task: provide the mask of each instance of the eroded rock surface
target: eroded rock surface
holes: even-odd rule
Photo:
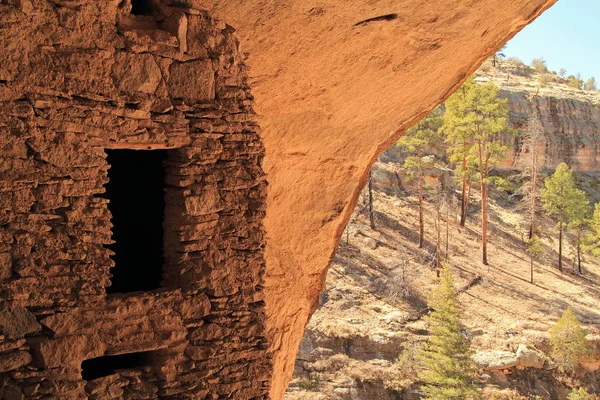
[[[274,2],[231,0],[197,0],[236,29],[243,49],[249,54],[250,75],[266,151],[265,166],[269,183],[267,206],[266,291],[269,338],[275,358],[275,375],[271,395],[280,399],[292,374],[295,356],[305,325],[316,306],[328,265],[344,227],[350,217],[360,190],[365,184],[369,168],[379,154],[393,143],[401,133],[447,97],[483,60],[555,1],[551,0],[458,0],[453,2],[416,0],[405,1],[381,0],[372,1],[350,0],[344,2],[323,0]]]
[[[566,162],[572,169],[580,171],[600,171],[600,150],[599,146],[600,128],[600,110],[596,104],[586,100],[557,95],[553,96],[542,95],[533,97],[529,92],[514,90],[502,90],[501,96],[508,99],[511,126],[521,132],[520,138],[524,137],[523,132],[531,131],[534,118],[541,133],[538,145],[537,152],[543,165],[548,168],[555,168],[560,162]],[[504,167],[522,169],[530,160],[528,154],[531,150],[520,141],[515,138],[507,138],[509,150],[501,164]]]

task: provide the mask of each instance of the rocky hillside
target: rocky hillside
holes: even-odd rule
[[[333,261],[319,308],[310,321],[297,358],[294,380],[285,395],[289,400],[312,399],[359,400],[419,399],[414,351],[427,337],[428,327],[422,320],[427,294],[434,284],[435,220],[434,204],[426,203],[426,246],[422,249],[417,248],[417,215],[416,198],[397,172],[404,155],[395,147],[382,155],[374,167],[376,229],[371,229],[365,208],[366,197],[361,198]],[[566,308],[571,307],[589,332],[588,337],[595,346],[600,340],[600,263],[586,255],[583,276],[574,272],[574,249],[568,244],[565,257],[567,268],[563,275],[556,270],[557,242],[553,222],[547,217],[542,222],[544,257],[534,266],[535,284],[529,283],[529,258],[524,250],[527,226],[516,201],[501,192],[492,192],[490,208],[490,266],[480,265],[479,212],[476,197],[465,228],[460,227],[452,211],[443,209],[441,221],[443,253],[454,274],[465,325],[482,372],[480,386],[483,398],[508,399],[564,399],[572,387],[585,387],[590,393],[600,393],[599,352],[581,363],[584,372],[577,378],[558,373],[551,359],[548,330]],[[593,200],[600,200],[595,177],[600,170],[596,160],[600,119],[595,93],[565,89],[562,97],[560,84],[538,90],[534,83],[513,76],[506,85],[499,74],[486,73],[477,79],[501,82],[502,95],[509,99],[512,127],[525,131],[533,113],[538,113],[546,138],[543,148],[547,168],[565,160],[579,170],[578,179]],[[507,170],[518,169],[523,163],[523,150],[517,135],[502,166]]]

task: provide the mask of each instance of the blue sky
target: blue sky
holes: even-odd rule
[[[545,59],[549,70],[559,71],[562,66],[566,69],[568,75],[580,72],[583,80],[593,76],[600,81],[600,0],[559,0],[558,2],[515,36],[507,45],[505,52],[506,56],[515,56],[530,65],[532,59],[541,57]]]

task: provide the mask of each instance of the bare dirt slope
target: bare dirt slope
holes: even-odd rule
[[[362,199],[339,247],[327,278],[327,291],[322,295],[320,307],[309,323],[296,365],[296,374],[286,398],[293,399],[370,399],[409,398],[412,393],[410,363],[406,363],[414,343],[426,339],[426,325],[419,319],[435,277],[434,261],[435,233],[433,205],[427,202],[426,219],[426,244],[424,249],[417,249],[417,199],[388,187],[375,192],[376,230],[371,229]],[[448,262],[455,276],[457,289],[471,284],[478,275],[481,279],[459,296],[465,325],[473,340],[473,349],[514,350],[522,343],[547,352],[547,331],[566,308],[571,307],[594,335],[600,323],[599,288],[600,266],[595,258],[585,257],[583,276],[574,273],[574,250],[569,244],[565,253],[565,271],[562,275],[557,268],[557,242],[553,224],[548,218],[543,218],[541,225],[545,254],[543,258],[534,268],[534,284],[529,283],[529,258],[524,252],[527,223],[506,194],[495,192],[491,201],[489,258],[490,266],[481,265],[478,200],[476,196],[465,228],[459,227],[455,216],[450,215],[448,223]],[[391,163],[378,163],[376,168],[392,170],[398,166]],[[442,224],[442,241],[445,255],[446,220]],[[396,361],[404,349],[408,349],[403,361]]]

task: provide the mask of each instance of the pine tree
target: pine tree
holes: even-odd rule
[[[547,67],[546,62],[543,58],[534,58],[532,61],[531,65],[537,73],[544,73],[548,71]]]
[[[533,273],[534,260],[539,259],[543,254],[543,248],[540,240],[537,235],[534,235],[528,240],[526,248],[526,253],[530,255],[530,283],[534,283],[534,271]]]
[[[584,89],[586,90],[590,90],[594,91],[597,90],[596,82],[594,77],[590,77],[585,83],[584,85]]]
[[[560,77],[565,78],[566,76],[567,71],[566,70],[564,67],[561,67],[559,71],[559,75]]]
[[[571,231],[575,233],[575,242],[577,253],[577,266],[579,274],[582,274],[581,256],[583,243],[585,235],[590,223],[590,215],[591,211],[589,203],[585,196],[577,196],[572,208],[568,226]]]
[[[429,324],[430,337],[420,351],[419,357],[426,369],[418,376],[424,383],[422,390],[425,394],[424,399],[435,400],[465,399],[474,393],[474,384],[476,377],[476,366],[470,357],[469,342],[461,332],[463,328],[459,320],[460,313],[457,304],[457,294],[454,288],[451,272],[447,267],[443,267],[440,272],[439,285],[433,290],[428,302],[429,307],[433,310],[425,319]]]
[[[507,120],[508,114],[507,101],[499,98],[498,95],[499,89],[489,81],[486,85],[480,86],[475,101],[476,106],[473,113],[477,116],[474,120],[475,124],[475,141],[477,146],[479,158],[479,178],[481,190],[482,206],[482,264],[488,265],[487,252],[487,227],[488,219],[487,214],[488,190],[490,179],[489,171],[491,167],[497,164],[503,156],[507,148],[501,144],[499,135],[510,131]]]
[[[577,188],[573,173],[565,163],[561,163],[557,167],[553,175],[545,180],[545,186],[541,192],[543,207],[548,213],[558,219],[557,225],[559,236],[558,263],[560,272],[563,272],[562,263],[562,254],[563,232],[568,223],[578,216],[576,215],[587,201],[585,193]]]
[[[589,251],[596,257],[600,257],[600,203],[596,203],[594,207],[594,211],[589,222],[589,227],[592,233],[586,236],[583,244],[583,248]]]
[[[579,365],[579,359],[589,355],[591,351],[586,337],[586,332],[581,326],[580,322],[571,309],[566,309],[561,317],[557,322],[550,330],[550,339],[552,347],[552,354],[560,369],[566,372],[574,372]]]
[[[475,82],[474,77],[470,77],[465,83],[446,103],[446,112],[442,129],[446,134],[450,143],[451,161],[456,161],[462,157],[462,165],[463,209],[461,215],[461,225],[464,225],[467,207],[466,185],[468,160],[470,155],[475,154],[474,164],[477,168],[477,175],[480,184],[482,203],[481,219],[482,223],[482,261],[484,265],[488,265],[487,252],[487,226],[488,218],[487,214],[488,188],[491,181],[490,169],[498,163],[506,150],[500,140],[502,134],[512,132],[509,128],[507,120],[508,116],[507,100],[498,98],[499,90],[491,81],[479,87]]]
[[[495,53],[494,54],[492,58],[492,64],[495,68],[498,62],[502,60],[506,57],[505,55],[506,45],[505,45],[501,48]]]
[[[436,145],[440,140],[438,131],[442,123],[441,111],[436,109],[407,131],[403,137],[399,139],[396,145],[401,147],[407,151],[417,153],[413,156],[410,156],[405,159],[404,165],[410,178],[417,180],[418,190],[419,212],[419,248],[422,248],[424,243],[424,226],[423,205],[424,185],[423,172],[425,165],[424,154],[426,149]]]
[[[461,87],[449,98],[445,104],[446,108],[444,116],[444,123],[441,129],[446,135],[446,140],[449,144],[448,148],[450,161],[460,168],[460,173],[455,175],[461,178],[462,193],[461,200],[461,212],[460,225],[464,227],[466,220],[466,215],[468,207],[467,182],[472,175],[473,169],[473,164],[468,164],[469,150],[473,144],[473,131],[468,123],[469,105],[468,97],[470,93],[476,85],[475,79],[474,75],[469,77]]]

